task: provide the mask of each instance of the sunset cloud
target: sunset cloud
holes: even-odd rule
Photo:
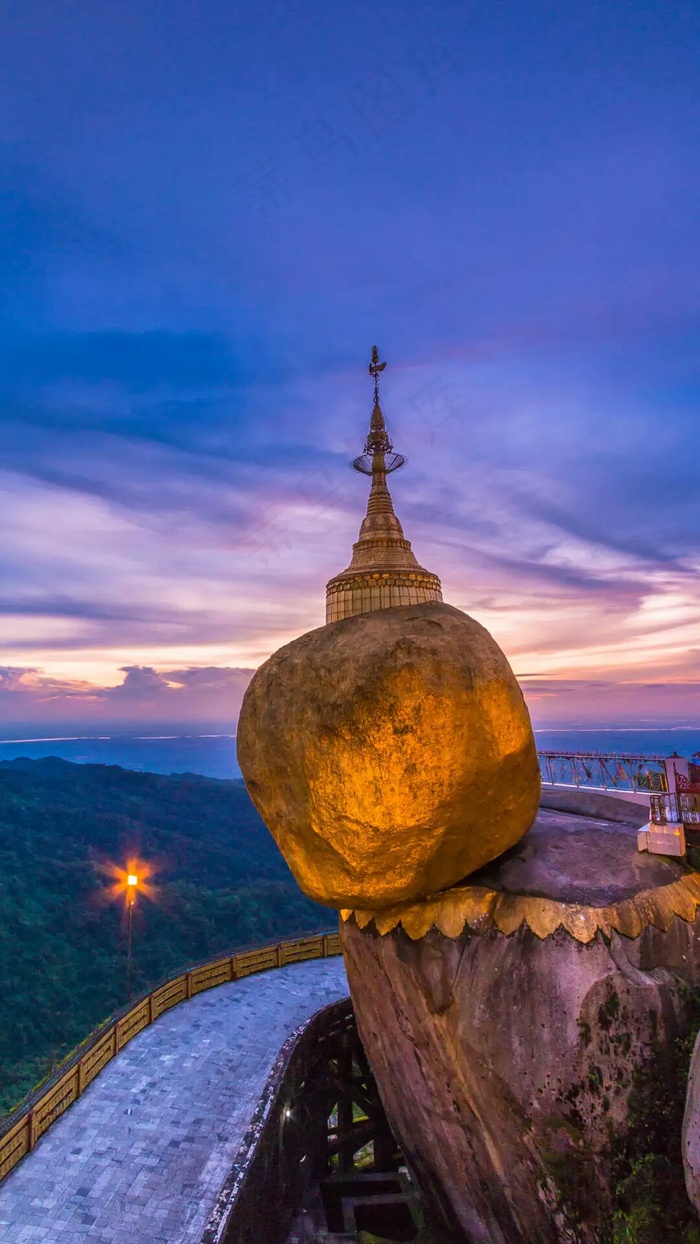
[[[251,10],[235,20],[206,6],[164,33],[156,9],[128,23],[111,8],[65,13],[41,0],[36,21],[10,23],[0,103],[8,120],[0,162],[0,640],[0,712],[33,713],[234,715],[242,679],[281,644],[324,622],[324,582],[348,563],[366,500],[366,483],[347,466],[364,442],[371,401],[366,368],[373,340],[389,361],[381,393],[391,436],[410,463],[391,480],[396,507],[420,561],[442,577],[445,597],[487,625],[529,687],[534,712],[693,715],[700,643],[700,428],[695,339],[698,298],[696,138],[682,92],[695,90],[697,34],[680,10],[633,28],[618,13],[582,10],[575,23],[562,22],[545,6],[517,6],[496,40],[491,12],[449,7],[449,37],[459,49],[460,70],[428,85],[411,52],[426,36],[421,15],[389,4],[368,58],[363,15],[344,9],[330,29],[311,8],[268,37]],[[386,131],[370,126],[348,102],[355,85],[385,64],[412,107]],[[318,168],[302,140],[315,116],[346,138]],[[269,203],[249,178],[272,160],[285,192]],[[533,64],[523,49],[550,48],[551,61]],[[600,67],[590,108],[590,58]],[[54,54],[59,43],[72,49],[65,65]]]
[[[179,721],[236,723],[243,695],[254,671],[245,669],[209,668],[157,671],[149,667],[127,667],[122,669],[123,680],[113,686],[101,686],[78,680],[51,678],[37,668],[23,668],[0,667],[0,720],[5,726],[23,723],[99,722],[120,723]]]
[[[180,723],[219,723],[235,729],[242,697],[255,670],[210,667],[158,671],[148,666],[133,666],[120,669],[121,680],[113,686],[101,686],[86,681],[48,677],[40,668],[0,668],[0,722],[13,727],[23,724],[98,723],[110,725],[174,721]],[[668,723],[693,726],[700,715],[700,666],[695,681],[678,682],[589,679],[546,679],[521,673],[521,683],[535,728],[589,726],[602,722],[638,726]]]

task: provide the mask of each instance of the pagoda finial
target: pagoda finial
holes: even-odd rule
[[[370,476],[379,469],[387,474],[403,465],[405,461],[403,455],[395,454],[386,427],[384,417],[379,401],[379,376],[386,366],[386,362],[380,362],[376,344],[372,349],[371,361],[369,365],[369,373],[374,383],[374,401],[369,430],[364,447],[364,453],[354,460],[353,465],[355,469]]]
[[[374,344],[372,351],[371,361],[369,365],[369,374],[373,377],[374,385],[374,402],[375,406],[379,406],[379,376],[386,366],[386,362],[379,363],[378,347]]]

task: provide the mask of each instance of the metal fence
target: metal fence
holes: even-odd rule
[[[201,992],[258,972],[306,960],[341,954],[338,932],[326,932],[247,949],[207,962],[171,978],[112,1017],[97,1029],[66,1059],[52,1076],[29,1095],[0,1125],[0,1181],[4,1178],[35,1145],[39,1139],[82,1093],[101,1071],[129,1041],[166,1011]]]
[[[547,784],[615,790],[665,793],[669,790],[663,757],[656,755],[636,755],[615,753],[589,752],[539,751],[538,755],[542,781]]]
[[[665,825],[671,822],[682,823],[685,829],[696,830],[700,831],[700,793],[678,791],[674,793],[651,794],[650,799],[650,820],[656,825]]]

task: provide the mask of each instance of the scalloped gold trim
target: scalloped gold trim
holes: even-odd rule
[[[562,926],[576,941],[589,943],[600,929],[608,938],[614,929],[628,938],[637,938],[649,924],[666,932],[676,915],[689,922],[694,920],[700,900],[700,873],[691,873],[670,884],[642,891],[632,898],[601,908],[534,897],[509,894],[480,887],[460,887],[414,902],[378,911],[345,909],[340,912],[343,922],[353,916],[362,930],[373,921],[378,932],[383,936],[400,925],[412,940],[423,938],[433,926],[450,939],[456,939],[466,926],[479,935],[494,926],[508,936],[525,924],[541,939],[546,939]]]

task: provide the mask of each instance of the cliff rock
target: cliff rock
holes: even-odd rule
[[[695,983],[700,967],[699,879],[678,861],[636,853],[635,827],[543,810],[524,841],[462,886],[424,901],[381,912],[344,912],[341,936],[358,1025],[392,1126],[433,1209],[460,1240],[481,1244],[597,1244],[601,1224],[609,1220],[614,1143],[628,1128],[632,1088],[640,1077],[659,1075],[659,1057],[672,1043],[685,1007],[681,982]]]

